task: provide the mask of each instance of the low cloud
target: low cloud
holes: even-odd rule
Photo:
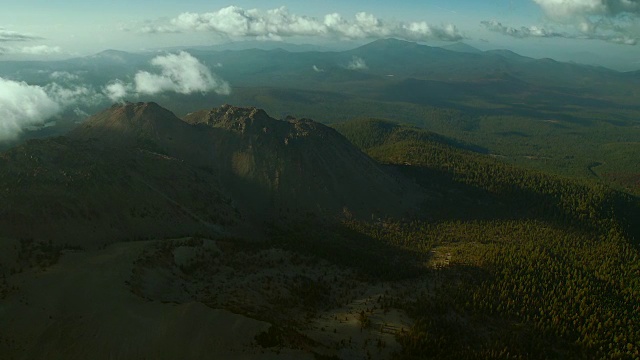
[[[231,91],[230,85],[212,72],[209,68],[187,52],[157,56],[151,60],[151,65],[158,68],[159,72],[140,71],[135,74],[133,82],[129,83],[119,80],[112,81],[102,89],[102,93],[112,101],[117,102],[128,96],[151,95],[167,92],[173,92],[181,94],[204,93],[211,91],[221,95],[228,95]]]
[[[4,79],[0,77],[0,141],[15,139],[26,127],[43,124],[48,119],[59,113],[63,109],[60,105],[50,97],[43,87],[29,85],[23,82],[18,82]]]
[[[89,87],[77,85],[73,86],[64,86],[54,82],[45,86],[31,85],[24,82],[10,80],[0,77],[0,141],[12,140],[19,136],[21,132],[30,127],[42,125],[65,110],[81,107],[99,105],[105,97]]]
[[[506,26],[499,22],[495,20],[489,21],[482,21],[481,24],[486,28],[491,31],[500,33],[504,35],[518,38],[541,37],[545,38],[552,37],[566,37],[561,34],[557,32],[551,31],[541,27],[536,26],[513,28],[515,27]]]
[[[603,25],[599,31],[588,24],[577,25],[567,31],[561,32],[552,30],[539,26],[519,27],[517,28],[505,25],[495,20],[483,21],[480,23],[488,30],[499,33],[503,35],[521,39],[528,38],[561,38],[572,39],[595,40],[599,40],[616,44],[627,45],[637,45],[637,38],[628,36],[622,31],[605,30]],[[567,25],[561,25],[559,26],[567,27]]]
[[[230,88],[229,84],[215,75],[203,63],[185,51],[180,53],[161,56],[152,59],[151,64],[159,69],[161,73],[151,73],[144,71],[138,72],[135,76],[135,88],[137,93],[144,94],[155,94],[165,92],[174,92],[182,94],[189,94],[198,92],[205,93],[211,91],[221,94],[226,95],[230,94]]]
[[[9,30],[5,28],[0,27],[0,42],[22,42],[36,40],[40,40],[43,38],[36,36],[32,35]]]
[[[103,96],[95,91],[93,88],[80,85],[70,86],[64,86],[57,83],[52,83],[47,85],[43,88],[50,98],[60,105],[61,107],[65,108],[78,105],[89,106],[94,106],[99,104],[103,100]]]
[[[139,71],[134,77],[134,81],[128,83],[121,80],[115,80],[108,83],[98,92],[94,88],[74,83],[80,80],[78,76],[68,72],[61,71],[52,73],[48,76],[55,81],[45,86],[33,85],[0,77],[0,141],[15,139],[20,133],[33,126],[41,126],[65,110],[72,111],[78,116],[87,116],[83,108],[98,106],[108,100],[118,102],[130,95],[137,96],[144,94],[156,94],[164,92],[173,92],[184,94],[213,91],[219,94],[229,94],[231,90],[229,84],[218,77],[196,58],[185,52],[180,53],[158,56],[151,61],[151,65],[157,68],[158,72]]]
[[[61,47],[57,46],[38,45],[34,46],[24,47],[20,49],[20,53],[24,54],[35,55],[47,55],[60,54],[63,52]]]
[[[106,85],[103,90],[103,94],[109,98],[113,102],[119,102],[123,100],[132,89],[132,86],[127,84],[120,80],[115,80]]]
[[[256,9],[245,9],[235,6],[229,6],[213,12],[203,13],[184,13],[175,18],[168,20],[159,20],[140,27],[141,31],[147,33],[170,33],[194,31],[210,32],[223,37],[234,38],[250,37],[260,39],[279,40],[293,36],[327,37],[347,39],[387,38],[392,37],[414,41],[438,40],[449,41],[458,41],[464,38],[454,25],[433,25],[426,22],[413,22],[387,21],[364,12],[357,13],[353,19],[346,19],[337,13],[329,13],[322,18],[318,18],[294,14],[284,7],[263,11]]]
[[[353,70],[366,70],[369,68],[368,67],[364,59],[360,58],[361,57],[354,56],[351,61],[347,66],[348,69]]]
[[[537,35],[534,30],[528,35],[527,30],[543,29],[539,27],[523,27],[502,29],[498,27],[484,25],[490,30],[500,32],[506,35],[520,38],[537,36],[542,37],[560,37],[574,39],[599,40],[622,45],[636,45],[640,36],[640,1],[636,0],[532,0],[544,13],[549,24],[561,27],[564,31],[560,32],[546,31],[549,36]]]
[[[39,55],[37,56],[62,54],[63,52],[62,48],[58,46],[36,45],[35,46],[17,47],[0,47],[0,55]]]

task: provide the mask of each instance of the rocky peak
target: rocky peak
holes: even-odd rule
[[[247,128],[255,123],[264,124],[276,120],[271,118],[264,110],[253,107],[237,107],[229,105],[225,105],[206,111],[201,111],[187,115],[185,121],[192,124],[205,124],[214,127],[237,131],[243,133],[247,130]]]

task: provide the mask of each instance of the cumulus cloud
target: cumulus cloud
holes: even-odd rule
[[[166,92],[173,92],[182,94],[201,93],[212,91],[222,95],[228,95],[231,91],[230,85],[213,73],[209,68],[187,52],[181,52],[174,54],[160,55],[151,60],[150,65],[158,68],[159,72],[154,73],[146,71],[140,71],[135,74],[133,81],[128,83],[118,79],[110,82],[102,88],[102,94],[113,102],[119,102],[128,96],[151,95]],[[222,67],[219,63],[213,67]]]
[[[213,91],[219,94],[230,94],[230,85],[212,73],[209,68],[187,52],[180,52],[177,54],[169,54],[152,59],[151,64],[159,69],[161,73],[152,73],[145,71],[138,72],[135,76],[135,92],[142,94],[155,94],[165,92],[174,92],[182,94],[189,94],[197,92],[203,92]]]
[[[54,82],[45,86],[33,85],[0,77],[0,141],[15,139],[23,130],[36,126],[41,126],[66,109],[76,107],[77,112],[79,106],[89,106],[98,105],[105,97],[89,87],[77,85],[73,86],[64,86]]]
[[[351,61],[347,66],[348,69],[353,70],[364,70],[368,69],[368,67],[366,63],[362,58],[355,56],[354,56]]]
[[[281,40],[283,38],[297,36],[317,36],[350,39],[382,38],[393,37],[414,41],[436,40],[453,41],[460,41],[463,37],[454,25],[433,25],[426,22],[412,22],[386,21],[364,12],[357,13],[354,19],[346,19],[336,12],[325,15],[322,19],[307,16],[294,14],[284,7],[263,11],[256,9],[247,10],[236,6],[229,6],[213,12],[203,13],[184,13],[173,19],[148,23],[141,27],[141,32],[152,33],[162,33],[194,31],[204,31],[231,38],[253,37],[259,39]]]
[[[40,40],[43,38],[27,34],[21,33],[14,31],[12,31],[2,27],[0,27],[0,42],[20,42],[36,40]]]
[[[105,86],[103,90],[103,94],[109,98],[113,102],[119,102],[123,100],[128,94],[132,89],[132,85],[126,84],[120,80],[114,80]]]
[[[57,102],[52,99],[43,87],[29,85],[23,82],[18,82],[4,79],[0,77],[0,141],[13,139],[27,127],[44,123],[48,119],[60,112],[62,108]]]
[[[48,76],[55,81],[45,86],[31,85],[21,82],[0,78],[0,141],[15,139],[23,130],[36,126],[40,126],[67,109],[79,116],[87,116],[82,107],[98,106],[108,99],[116,103],[129,95],[154,94],[165,92],[174,92],[184,94],[213,91],[219,94],[229,94],[231,90],[229,84],[218,77],[196,58],[185,52],[180,53],[157,56],[151,61],[151,65],[159,69],[157,73],[139,71],[135,76],[133,82],[128,83],[121,80],[111,81],[98,91],[91,87],[77,84],[78,76],[65,71],[53,72]]]

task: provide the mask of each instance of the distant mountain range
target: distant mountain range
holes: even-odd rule
[[[135,89],[136,75],[148,73],[166,80],[168,75],[151,61],[165,52],[130,53],[108,50],[92,56],[54,62],[0,62],[0,77],[45,87],[57,83],[64,92],[58,97],[72,103],[55,119],[56,126],[25,132],[21,139],[64,134],[77,123],[84,121],[87,114],[95,113],[113,102],[103,93],[106,85],[118,81],[127,92],[123,100],[158,101],[180,117],[200,109],[229,104],[262,108],[276,118],[285,118],[288,114],[311,118],[324,123],[335,123],[358,117],[375,117],[407,122],[496,151],[504,153],[505,146],[491,147],[497,142],[503,144],[504,139],[496,140],[490,126],[483,128],[478,125],[483,118],[490,117],[492,123],[521,124],[523,120],[556,123],[560,120],[568,131],[574,125],[589,126],[599,123],[617,126],[604,131],[608,134],[619,131],[633,135],[625,127],[633,127],[640,114],[637,100],[640,77],[637,72],[624,73],[601,67],[526,57],[507,50],[481,51],[462,43],[436,47],[394,39],[382,39],[345,51],[288,51],[281,48],[267,50],[254,48],[241,50],[206,48],[185,48],[198,62],[228,84],[231,91],[228,95],[196,90],[185,94],[169,91],[143,95]],[[472,138],[461,139],[459,131],[475,130],[486,132]],[[541,140],[523,153],[536,152],[536,147],[547,140]],[[617,135],[607,135],[606,143],[615,140]],[[633,137],[625,137],[626,141],[634,141]]]

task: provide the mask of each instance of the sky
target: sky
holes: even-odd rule
[[[5,3],[0,18],[0,60],[83,56],[109,49],[137,51],[182,45],[212,45],[231,41],[254,40],[271,40],[297,43],[336,44],[349,41],[362,43],[385,37],[393,37],[434,45],[462,41],[482,49],[506,48],[527,56],[556,58],[560,60],[588,58],[622,70],[640,69],[640,0],[415,0],[398,2],[375,0],[306,2],[286,0],[236,1],[231,3],[212,0],[112,0],[106,1],[74,0],[22,0]]]

